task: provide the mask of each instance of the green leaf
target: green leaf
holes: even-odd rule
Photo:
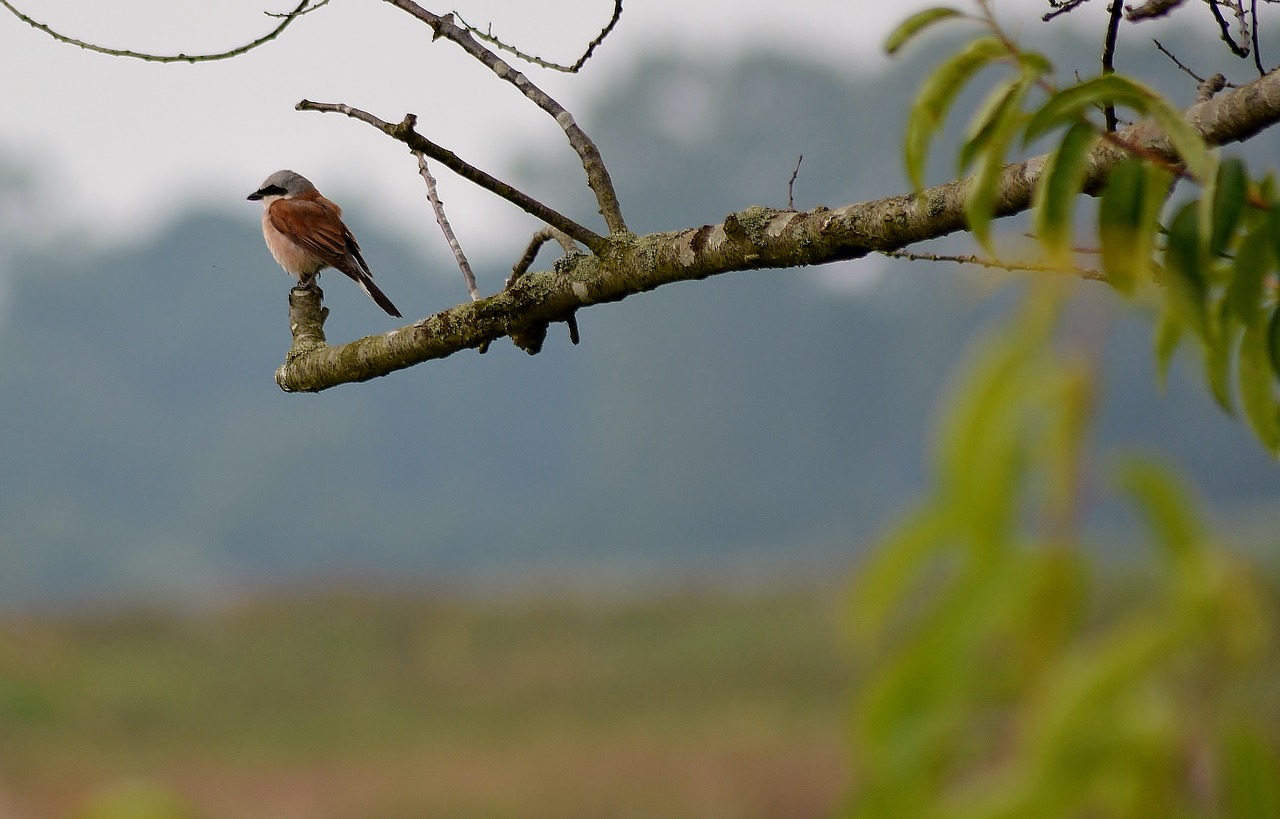
[[[1268,232],[1271,237],[1273,243],[1272,248],[1275,260],[1280,263],[1280,200],[1274,199],[1270,199],[1271,205],[1267,215],[1269,226]]]
[[[1172,178],[1168,171],[1137,159],[1130,159],[1122,162],[1110,173],[1100,201],[1098,213],[1098,230],[1103,270],[1112,286],[1125,293],[1131,293],[1138,282],[1149,278],[1160,209]]]
[[[1280,815],[1280,761],[1260,730],[1261,726],[1250,725],[1236,730],[1228,737],[1223,762],[1222,781],[1226,804],[1224,814],[1239,819],[1269,819]]]
[[[1219,165],[1212,197],[1212,222],[1208,252],[1212,256],[1217,256],[1223,253],[1237,226],[1246,203],[1249,183],[1243,162],[1237,158],[1230,158]]]
[[[1147,460],[1135,459],[1123,463],[1118,473],[1118,482],[1134,499],[1160,545],[1175,559],[1184,559],[1197,552],[1205,541],[1205,527],[1193,511],[1196,507],[1182,487],[1166,468]]]
[[[1016,54],[1017,61],[1023,66],[1024,72],[1033,80],[1051,72],[1054,65],[1045,57],[1037,52],[1023,51]]]
[[[1203,138],[1184,117],[1183,113],[1171,105],[1167,100],[1151,91],[1146,91],[1153,96],[1149,102],[1147,112],[1165,132],[1190,173],[1201,183],[1214,177],[1216,161]]]
[[[1189,171],[1203,182],[1210,179],[1214,161],[1203,139],[1178,111],[1156,92],[1133,80],[1118,74],[1107,74],[1081,83],[1053,94],[1031,118],[1024,132],[1024,145],[1066,122],[1086,119],[1092,109],[1110,104],[1127,107],[1156,120],[1186,164]]]
[[[1280,378],[1280,308],[1272,312],[1268,325],[1268,336],[1267,347],[1273,372],[1276,376]]]
[[[1266,321],[1256,320],[1247,324],[1240,348],[1238,360],[1238,377],[1240,388],[1241,403],[1246,421],[1259,439],[1273,455],[1280,454],[1280,407],[1277,403],[1273,385],[1274,378],[1269,361],[1268,336],[1269,329]],[[1255,308],[1255,313],[1262,314],[1262,309]]]
[[[1184,333],[1183,325],[1175,318],[1171,309],[1165,308],[1156,327],[1154,343],[1157,371],[1157,381],[1159,388],[1163,391],[1167,384],[1168,369]]]
[[[1109,74],[1082,82],[1053,94],[1031,118],[1024,132],[1023,141],[1028,144],[1049,131],[1065,123],[1084,120],[1093,109],[1109,104],[1124,105],[1146,114],[1153,93],[1115,74]]]
[[[869,556],[856,574],[852,611],[855,637],[869,644],[875,644],[886,629],[894,607],[907,597],[916,577],[945,540],[954,523],[944,511],[925,508],[903,519],[869,550]]]
[[[1229,415],[1234,415],[1235,411],[1230,385],[1231,363],[1241,325],[1229,309],[1224,298],[1215,307],[1213,311],[1217,319],[1212,330],[1203,339],[1203,348],[1206,379],[1212,395],[1221,409]]]
[[[957,10],[944,7],[934,7],[917,13],[907,18],[890,34],[885,43],[885,51],[891,55],[895,53],[911,39],[924,30],[936,23],[946,19],[966,16]]]
[[[1245,236],[1236,252],[1227,289],[1228,303],[1234,314],[1246,324],[1263,323],[1264,315],[1260,310],[1263,293],[1263,283],[1272,261],[1272,226],[1269,220],[1261,220]]]
[[[1206,289],[1202,273],[1205,263],[1199,232],[1199,225],[1196,201],[1185,204],[1177,213],[1169,225],[1164,257],[1164,282],[1167,286],[1170,302],[1175,309],[1176,314],[1202,338],[1207,338],[1207,327],[1205,311]]]
[[[1124,161],[1109,174],[1098,208],[1098,229],[1102,267],[1109,283],[1122,292],[1131,293],[1135,282],[1149,266],[1149,240],[1146,254],[1138,255],[1140,250],[1139,233],[1143,228],[1143,195],[1148,167],[1145,163],[1133,159]]]
[[[1002,42],[991,36],[974,41],[942,64],[926,79],[912,105],[907,127],[905,154],[906,167],[913,187],[918,190],[922,188],[928,149],[933,137],[957,96],[974,74],[994,60],[1008,56],[1008,49]]]
[[[1005,155],[1024,118],[1021,112],[1014,111],[1016,115],[1005,117],[991,135],[979,161],[976,173],[970,180],[965,206],[966,216],[974,238],[990,252],[990,224],[997,212],[1001,178],[1005,165]]]
[[[1096,140],[1096,133],[1092,125],[1086,122],[1077,122],[1069,128],[1059,148],[1051,155],[1043,168],[1035,194],[1035,228],[1051,264],[1068,265],[1071,257],[1072,228],[1071,217],[1086,176],[1090,151]]]
[[[992,137],[1001,131],[1007,119],[1020,115],[1022,102],[1032,82],[1025,76],[1017,76],[995,87],[975,112],[966,131],[966,137],[959,153],[958,170],[961,175],[968,170],[975,158],[989,147]]]

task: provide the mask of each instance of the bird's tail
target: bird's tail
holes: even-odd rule
[[[365,293],[380,307],[387,313],[392,316],[398,318],[402,318],[401,313],[390,300],[376,285],[368,275],[362,275],[355,279]]]
[[[391,316],[402,319],[401,313],[384,293],[377,286],[373,281],[367,267],[363,262],[363,258],[358,255],[352,254],[341,260],[335,266],[342,272],[358,284],[365,293],[380,307]]]

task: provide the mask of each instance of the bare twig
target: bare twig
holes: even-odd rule
[[[1109,10],[1110,16],[1107,29],[1102,56],[1102,71],[1103,75],[1115,73],[1114,58],[1122,6],[1121,0],[1113,0]],[[1113,132],[1117,129],[1118,123],[1114,104],[1109,101],[1104,110],[1106,132]]]
[[[447,218],[442,202],[437,195],[436,182],[430,171],[423,153],[415,151],[414,154],[418,162],[419,172],[426,184],[428,198],[434,210],[437,222],[445,236],[464,278],[470,296],[473,302],[480,297],[473,271]]]
[[[320,103],[302,99],[296,106],[297,110],[340,113],[369,124],[408,146],[412,152],[420,152],[444,165],[462,177],[514,204],[547,224],[557,227],[595,251],[603,248],[607,240],[592,231],[500,180],[460,159],[457,155],[420,135],[414,130],[416,116],[408,113],[402,122],[394,125],[366,112],[344,104]]]
[[[471,56],[489,68],[500,78],[510,83],[528,99],[555,119],[582,162],[589,186],[595,195],[600,211],[610,232],[615,234],[629,232],[622,215],[620,205],[609,174],[598,149],[565,108],[496,54],[486,48],[467,29],[455,24],[453,15],[436,15],[419,6],[414,0],[384,0],[429,26],[437,38],[443,37],[455,43]]]
[[[1097,270],[1085,268],[1058,266],[1029,261],[1009,261],[972,255],[948,255],[929,253],[916,253],[903,250],[891,250],[882,252],[885,256],[915,261],[930,261],[951,262],[978,266],[990,269],[1000,269],[1008,271],[1068,273],[1087,280],[1106,281],[1105,275]]]
[[[791,211],[795,209],[794,207],[793,190],[794,184],[797,179],[800,166],[803,160],[803,155],[799,155],[799,157],[788,182],[787,189],[787,210]]]
[[[1165,55],[1181,70],[1197,81],[1197,83],[1203,83],[1204,79],[1198,75],[1184,64],[1171,52],[1166,48],[1157,40],[1153,38],[1153,42],[1159,51]]]
[[[554,239],[560,244],[566,256],[583,253],[568,235],[552,227],[547,226],[534,233],[523,254],[513,267],[511,276],[505,282],[504,289],[509,289],[520,276],[524,275],[532,264],[543,244]]]
[[[568,66],[545,60],[534,55],[528,54],[508,44],[492,33],[492,27],[483,32],[463,19],[455,10],[454,14],[460,25],[476,37],[526,62],[544,68],[569,73],[577,73],[591,57],[596,49],[612,31],[616,26],[621,16],[623,4],[622,0],[615,0],[614,12],[610,20],[602,30],[588,45],[585,51],[573,64]]]
[[[164,63],[184,62],[191,63],[229,59],[241,55],[277,38],[294,20],[306,13],[325,4],[329,0],[321,0],[313,5],[313,0],[303,0],[291,11],[278,16],[282,18],[280,23],[265,35],[244,45],[223,52],[195,55],[180,54],[172,55],[162,55],[105,47],[65,35],[21,12],[7,0],[0,0],[0,5],[24,23],[51,36],[57,41],[90,51],[110,56],[133,58],[146,61]]]
[[[1042,22],[1048,22],[1060,15],[1068,13],[1084,3],[1088,0],[1065,0],[1059,3],[1051,2],[1056,8],[1052,11],[1044,14],[1042,17]]]
[[[331,0],[319,0],[312,5],[298,12],[281,13],[271,12],[264,12],[265,16],[277,18],[299,17],[310,13],[328,4]]]
[[[1255,64],[1260,76],[1264,76],[1267,72],[1263,65],[1260,51],[1258,33],[1257,0],[1251,0],[1250,12],[1251,20],[1251,28],[1252,48]]]
[[[1231,36],[1229,22],[1222,16],[1219,6],[1218,0],[1209,0],[1209,5],[1211,12],[1219,26],[1222,40],[1227,44],[1229,49],[1237,56],[1242,58],[1248,56],[1249,52],[1249,48],[1247,44],[1243,46],[1237,44]]]

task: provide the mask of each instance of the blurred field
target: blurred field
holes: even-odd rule
[[[330,594],[257,602],[198,616],[143,612],[0,620],[0,818],[61,819],[110,802],[129,789],[171,791],[199,817],[294,819],[423,817],[815,817],[829,814],[846,787],[843,720],[850,674],[840,636],[840,596],[835,590],[764,594],[691,593],[654,599],[473,601]]]

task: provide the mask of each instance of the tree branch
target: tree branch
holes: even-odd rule
[[[456,43],[468,54],[489,68],[501,79],[510,83],[528,99],[551,116],[564,131],[570,144],[580,157],[589,186],[595,195],[602,216],[611,233],[626,233],[627,229],[612,181],[598,149],[565,108],[534,84],[528,78],[485,47],[466,29],[456,24],[452,14],[440,16],[426,10],[412,0],[384,0],[420,20],[431,28],[437,38],[442,37]]]
[[[60,42],[105,55],[132,58],[146,61],[164,63],[183,62],[194,63],[228,59],[239,56],[277,38],[295,19],[326,4],[329,0],[320,0],[313,5],[313,0],[303,0],[291,11],[284,14],[268,14],[281,18],[280,23],[265,35],[244,45],[223,52],[199,55],[162,55],[109,48],[67,36],[21,12],[7,0],[0,0],[0,5],[24,23],[47,34]]]
[[[498,294],[437,313],[415,324],[337,347],[319,347],[290,358],[277,372],[277,382],[286,391],[319,391],[342,383],[363,381],[553,322],[565,321],[582,307],[617,300],[673,282],[704,279],[712,275],[759,268],[788,268],[860,258],[872,252],[888,252],[966,228],[964,209],[970,179],[960,179],[921,192],[804,213],[753,207],[731,214],[720,224],[644,236],[614,235],[592,256],[563,257],[552,271],[525,274]],[[1280,120],[1280,76],[1279,72],[1192,106],[1185,116],[1211,145],[1246,139]],[[1043,155],[1004,167],[995,212],[1002,216],[1027,210],[1047,156]],[[1178,157],[1168,139],[1149,121],[1119,131],[1118,138],[1175,163]],[[1102,141],[1089,158],[1085,191],[1097,193],[1111,169],[1129,154],[1113,142]]]

